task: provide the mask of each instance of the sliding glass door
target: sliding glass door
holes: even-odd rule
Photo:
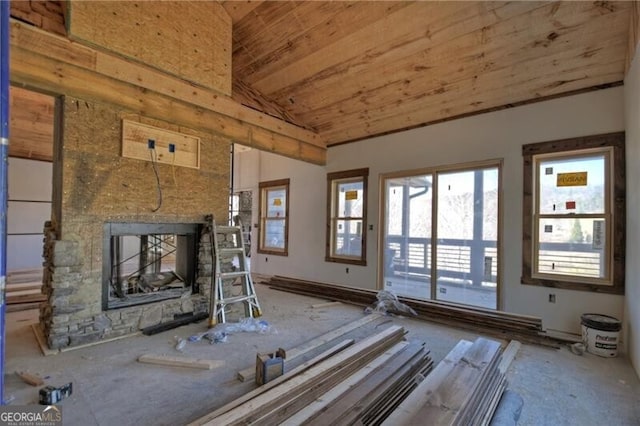
[[[380,252],[382,287],[399,295],[421,299],[440,300],[496,309],[498,304],[497,292],[498,288],[499,254],[498,250],[499,186],[500,163],[494,162],[470,167],[434,169],[416,173],[386,175],[382,177],[384,214],[383,235],[383,248]]]

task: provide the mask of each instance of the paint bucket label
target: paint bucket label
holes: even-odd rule
[[[588,316],[583,316],[582,321],[582,340],[588,352],[598,356],[609,357],[613,357],[618,355],[618,338],[620,327],[619,320],[616,327],[611,325],[613,321],[609,320],[605,323],[601,324]]]

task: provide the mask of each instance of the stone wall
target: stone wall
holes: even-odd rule
[[[45,228],[45,265],[44,288],[49,300],[41,308],[41,325],[51,349],[77,345],[135,332],[141,328],[170,320],[178,313],[207,311],[212,268],[207,227],[203,231],[195,289],[197,293],[186,297],[102,312],[102,268],[103,226],[105,222],[179,223],[204,223],[206,214],[214,214],[220,223],[226,223],[228,203],[229,163],[229,140],[154,120],[149,120],[114,108],[68,97],[64,99],[62,141],[57,147],[54,164],[54,209],[59,212]],[[121,122],[124,118],[200,137],[200,170],[157,164],[162,192],[162,204],[156,212],[151,211],[158,205],[156,179],[151,162],[121,157]]]

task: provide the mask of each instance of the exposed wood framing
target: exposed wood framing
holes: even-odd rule
[[[11,86],[10,93],[10,106],[11,110],[10,123],[10,132],[11,142],[9,146],[9,156],[44,161],[52,161],[53,151],[53,142],[55,99],[50,96]]]
[[[628,48],[626,60],[626,66],[625,70],[628,74],[632,62],[636,54],[640,40],[640,1],[637,0],[632,2],[630,13],[629,39],[628,44]]]
[[[238,104],[230,98],[109,53],[101,52],[19,22],[11,20],[11,80],[14,84],[27,86],[57,94],[65,94],[90,101],[114,104],[148,117],[169,121],[175,124],[224,136],[238,143],[316,164],[326,164],[326,147],[317,134]]]

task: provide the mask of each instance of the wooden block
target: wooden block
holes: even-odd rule
[[[18,375],[24,382],[33,386],[40,386],[44,385],[44,383],[43,379],[36,375],[29,373],[28,372],[16,371],[16,375]]]
[[[341,305],[342,303],[338,301],[333,301],[335,302],[330,302],[315,304],[311,305],[311,308],[316,309],[330,307]]]
[[[125,157],[149,161],[153,160],[151,154],[155,162],[200,169],[200,138],[140,123],[127,120],[122,120],[122,156]],[[150,150],[148,144],[150,139],[154,141],[155,146],[154,150]],[[169,150],[169,144],[173,144],[175,148],[175,152],[171,153]]]
[[[138,357],[138,362],[169,366],[201,369],[208,370],[223,366],[226,363],[222,360],[214,360],[194,359],[185,357],[145,354]]]

